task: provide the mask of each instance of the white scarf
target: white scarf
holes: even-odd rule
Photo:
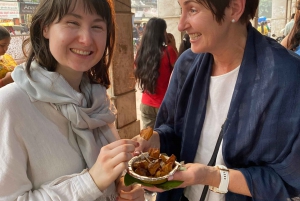
[[[118,136],[115,136],[107,124],[112,124],[115,120],[116,111],[106,92],[106,88],[98,84],[90,84],[88,76],[84,74],[80,86],[82,93],[75,91],[63,77],[63,76],[56,72],[50,72],[41,67],[35,60],[31,64],[31,77],[30,79],[25,71],[25,63],[15,68],[12,74],[15,83],[27,93],[31,99],[49,103],[56,107],[69,121],[69,143],[84,159],[88,168],[91,168],[95,163],[101,148],[119,138]],[[102,193],[104,193],[99,200],[109,200],[114,199],[116,195],[115,184],[113,183]]]

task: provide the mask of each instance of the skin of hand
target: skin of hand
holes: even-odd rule
[[[176,188],[185,188],[185,187],[197,184],[207,185],[212,186],[219,187],[221,180],[220,175],[220,171],[215,167],[207,166],[202,164],[196,163],[188,163],[190,164],[185,164],[186,170],[182,171],[178,171],[172,176],[168,178],[169,181],[173,180],[184,181],[181,185]],[[229,183],[228,190],[234,193],[245,195],[251,197],[251,194],[249,189],[245,178],[241,172],[237,170],[229,169],[229,179],[230,177]],[[163,192],[163,190],[158,188],[151,188],[143,186],[144,189],[155,192]]]
[[[7,72],[4,78],[1,79],[2,85],[4,86],[8,84],[13,82],[13,80],[11,76],[11,72]]]
[[[139,145],[135,150],[134,154],[139,156],[140,152],[144,152],[148,151],[151,148],[160,148],[160,139],[159,134],[155,131],[153,131],[153,134],[149,140],[147,141],[139,135],[136,136],[131,139],[139,143]]]
[[[103,147],[102,147],[97,159],[95,163],[89,171],[91,176],[98,188],[102,191],[104,190],[119,177],[124,170],[128,168],[128,162],[133,156],[134,149],[139,146],[138,142],[128,139],[121,139],[123,140],[118,140]]]
[[[117,191],[119,195],[119,196],[117,199],[117,201],[129,201],[127,200],[136,201],[144,201],[145,199],[144,195],[144,191],[142,187],[141,186],[136,184],[136,185],[125,186],[124,181],[124,177],[121,177],[117,185]]]
[[[188,163],[190,164],[185,164],[186,170],[182,171],[176,171],[174,175],[169,177],[168,179],[169,181],[173,180],[184,181],[181,185],[176,188],[184,188],[188,186],[199,184],[218,186],[220,182],[220,174],[218,169],[201,164],[197,163]],[[144,187],[143,185],[143,188],[148,190],[150,191],[159,192],[163,192],[163,190],[158,188],[152,187]],[[210,174],[215,174],[219,176],[213,177],[209,177],[206,175],[212,175]],[[214,181],[213,178],[219,178]]]

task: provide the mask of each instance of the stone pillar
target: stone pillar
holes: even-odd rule
[[[272,32],[271,34],[275,34],[277,36],[281,36],[284,34],[280,32],[283,28],[284,28],[286,23],[290,17],[288,13],[290,13],[288,6],[288,1],[290,0],[273,0],[272,3],[272,18],[271,22]]]
[[[182,36],[181,32],[178,31],[178,24],[180,16],[180,7],[177,1],[171,0],[157,0],[158,17],[163,19],[166,21],[167,25],[167,32],[172,33],[174,36],[176,41],[176,45],[178,48],[181,42]]]
[[[118,111],[117,119],[115,123],[116,127],[118,130],[121,138],[131,138],[139,133],[140,127],[140,123],[137,119],[136,107],[136,103],[135,80],[133,72],[133,53],[132,30],[132,21],[131,4],[130,0],[115,0],[116,20],[117,29],[116,32],[116,41],[115,52],[112,64],[110,68],[111,86],[108,91]]]

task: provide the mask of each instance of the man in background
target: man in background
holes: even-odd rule
[[[284,36],[287,36],[290,32],[292,29],[294,25],[294,18],[295,14],[294,12],[291,16],[291,20],[287,23],[284,29]]]

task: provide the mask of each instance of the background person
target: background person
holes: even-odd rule
[[[16,62],[11,55],[7,54],[6,52],[8,49],[10,43],[11,37],[9,32],[5,27],[1,26],[0,27],[0,88],[12,82],[13,80],[11,79],[10,72],[12,72],[15,67],[17,64]]]
[[[266,21],[261,22],[258,26],[257,29],[261,34],[262,34],[266,36],[268,36],[269,32],[269,29],[268,29]]]
[[[291,20],[287,23],[284,29],[284,36],[287,36],[290,32],[292,29],[294,25],[295,19],[294,21],[295,14],[294,12],[291,16]]]
[[[170,76],[172,72],[174,64],[177,58],[177,54],[171,46],[166,46],[167,42],[167,31],[166,33],[167,26],[165,20],[158,18],[152,18],[146,23],[146,28],[144,33],[136,56],[135,63],[136,68],[135,71],[135,78],[137,79],[138,85],[142,90],[142,98],[140,108],[141,112],[141,116],[143,123],[143,129],[150,125],[153,129],[156,118],[158,110],[163,99],[169,83]]]
[[[115,39],[115,17],[112,0],[72,0],[68,1],[42,0],[36,10],[30,29],[30,38],[23,43],[23,47],[30,47],[28,58],[27,62],[15,68],[12,75],[15,82],[1,89],[0,103],[0,151],[3,155],[0,159],[0,200],[11,201],[22,201],[87,200],[94,201],[135,200],[140,201],[144,200],[144,191],[140,186],[125,187],[120,175],[127,167],[127,163],[132,157],[132,153],[139,144],[131,140],[120,140],[114,125],[116,111],[111,103],[106,91],[110,84],[108,71],[112,58]]]
[[[299,46],[300,42],[300,0],[296,1],[296,10],[294,18],[295,20],[294,26],[292,28],[291,32],[282,40],[281,44],[288,49],[293,51],[297,54],[300,55],[300,50]]]
[[[136,151],[145,151],[152,147],[159,147],[161,152],[170,155],[174,153],[177,157],[177,161],[185,161],[187,170],[177,172],[168,180],[179,180],[185,182],[177,189],[158,194],[157,200],[161,201],[170,200],[175,201],[179,200],[200,201],[205,184],[210,187],[204,199],[211,201],[251,201],[274,201],[299,199],[300,191],[300,170],[298,166],[300,159],[300,89],[300,59],[272,39],[262,36],[256,29],[251,26],[250,19],[254,17],[258,6],[259,0],[224,0],[222,4],[214,0],[199,0],[195,1],[179,0],[182,12],[178,26],[179,31],[189,33],[192,49],[184,52],[177,60],[167,92],[160,108],[155,127],[155,132],[148,142],[137,136],[133,138],[141,144]],[[163,191],[159,189],[144,187],[149,190]]]
[[[178,51],[176,45],[176,41],[174,35],[171,33],[167,33],[167,45],[172,47],[178,56]]]
[[[186,50],[190,48],[191,48],[190,38],[188,34],[184,34],[183,38],[179,47],[178,56],[178,57]]]

